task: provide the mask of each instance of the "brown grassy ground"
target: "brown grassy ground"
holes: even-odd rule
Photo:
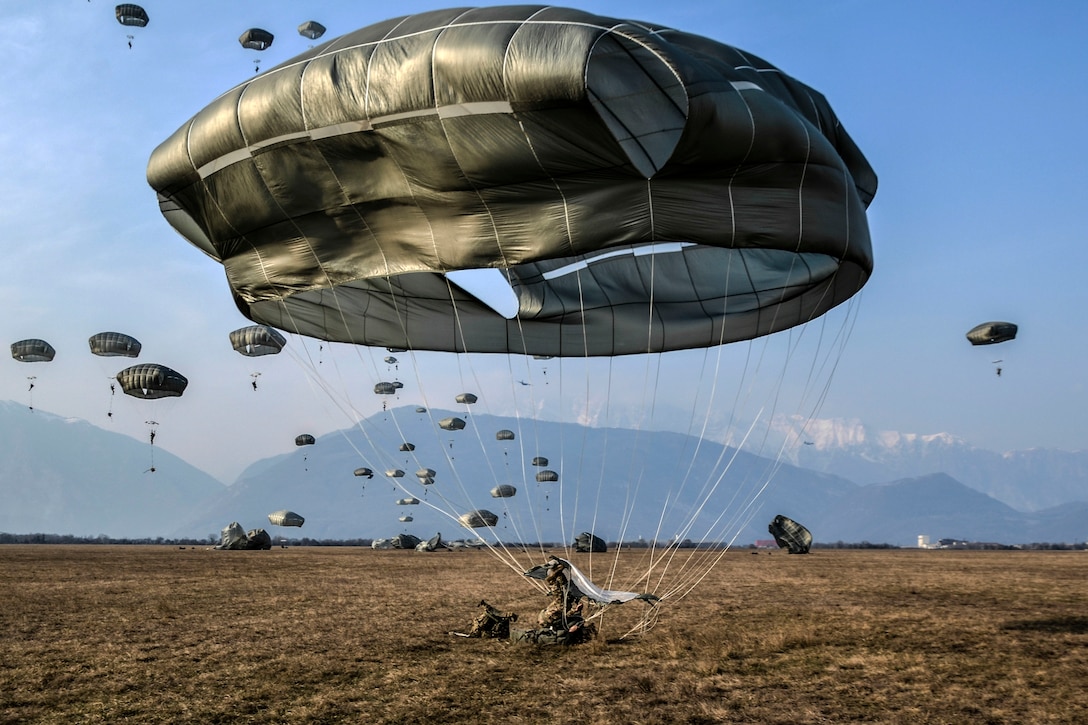
[[[694,594],[664,611],[657,626],[642,639],[617,641],[623,618],[637,614],[640,602],[625,605],[603,622],[603,637],[585,646],[552,649],[449,636],[448,630],[467,629],[481,596],[530,618],[544,600],[485,552],[422,553],[351,548],[298,548],[251,553],[161,546],[0,546],[0,722],[272,723],[281,722],[470,723],[1088,723],[1088,554],[1080,552],[821,551],[805,557],[729,552]],[[635,555],[624,554],[620,566],[633,565]]]

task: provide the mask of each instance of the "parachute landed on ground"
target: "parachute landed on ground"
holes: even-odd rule
[[[603,553],[607,552],[607,545],[604,540],[590,532],[583,532],[576,537],[573,543],[575,551],[581,553]]]
[[[272,525],[289,527],[299,527],[303,526],[305,519],[301,515],[289,510],[281,510],[268,514],[268,519]]]
[[[777,515],[768,526],[768,531],[772,534],[779,547],[788,549],[789,554],[808,554],[813,540],[812,535],[806,527],[783,515]]]

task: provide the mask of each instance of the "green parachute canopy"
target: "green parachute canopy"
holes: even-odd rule
[[[305,519],[301,515],[289,510],[281,510],[268,514],[268,519],[272,525],[281,526],[288,526],[299,527],[303,526]]]
[[[315,338],[400,349],[566,356],[622,355],[711,346],[765,335],[807,322],[849,299],[867,282],[873,262],[865,209],[876,192],[876,175],[821,94],[752,54],[712,40],[651,23],[615,19],[557,6],[498,6],[437,10],[367,26],[300,55],[220,95],[153,151],[146,174],[167,220],[193,244],[222,265],[239,310],[253,321]],[[506,301],[487,302],[471,292],[465,273],[484,272]],[[252,29],[239,39],[246,47],[266,48],[272,34]]]
[[[282,351],[286,344],[286,340],[283,335],[273,328],[263,325],[253,325],[237,329],[229,333],[230,342],[234,350],[247,357],[253,357],[276,354]]]
[[[777,515],[769,525],[768,530],[772,535],[780,548],[786,548],[790,554],[808,554],[813,540],[812,535],[807,528],[795,521],[783,515]]]
[[[11,344],[10,348],[13,359],[22,362],[48,362],[53,360],[55,356],[55,350],[51,344],[41,339],[25,339]]]
[[[127,334],[116,332],[100,332],[90,337],[88,343],[92,354],[105,357],[124,357],[135,358],[139,356],[142,346],[137,339]]]
[[[129,367],[116,374],[116,378],[125,394],[138,398],[147,399],[155,399],[181,396],[187,387],[188,381],[184,376],[168,367],[159,364],[147,363]]]
[[[974,346],[995,344],[1015,339],[1018,331],[1018,326],[1012,322],[992,321],[979,324],[966,333],[967,340]]]
[[[145,27],[149,21],[149,17],[146,11],[141,6],[134,4],[120,4],[115,7],[115,16],[119,23],[126,26],[139,27]]]

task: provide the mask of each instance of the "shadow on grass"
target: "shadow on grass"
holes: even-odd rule
[[[1048,618],[1012,621],[1004,625],[1004,629],[1009,630],[1057,633],[1088,634],[1088,617],[1076,616],[1060,616]]]

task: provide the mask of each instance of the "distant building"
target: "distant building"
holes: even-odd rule
[[[777,548],[777,542],[773,539],[762,539],[754,541],[755,548]]]
[[[918,535],[917,540],[917,545],[919,549],[925,549],[930,548],[930,540],[928,535]]]

